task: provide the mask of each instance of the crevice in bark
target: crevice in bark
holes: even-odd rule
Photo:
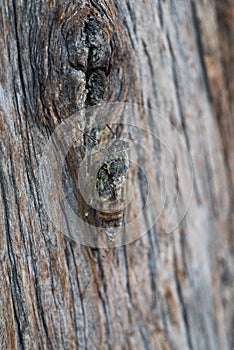
[[[147,58],[149,70],[150,70],[152,81],[154,94],[157,99],[157,92],[156,81],[154,72],[153,65],[149,52],[147,48],[147,46],[144,40],[142,40],[142,42],[145,54]]]
[[[131,5],[129,1],[126,1],[127,10],[128,10],[131,20],[133,27],[133,31],[136,37],[137,37],[136,21],[136,17],[133,10],[132,9]]]
[[[162,28],[164,27],[163,14],[162,4],[161,0],[158,0],[158,14],[160,22],[160,24]]]
[[[19,75],[21,83],[24,99],[23,99],[26,104],[27,98],[26,89],[24,81],[23,72],[23,67],[21,57],[21,52],[19,36],[18,31],[17,15],[17,11],[16,7],[15,0],[12,0],[13,10],[13,14],[15,30],[15,34],[17,50],[17,54],[19,71]]]
[[[88,349],[87,344],[86,329],[87,331],[86,317],[84,305],[84,300],[81,291],[80,283],[79,278],[77,271],[77,265],[73,249],[72,245],[69,241],[69,245],[72,256],[74,267],[75,265],[76,273],[76,278],[78,290],[80,295],[81,303],[81,307],[83,319],[84,325],[84,333],[85,345],[85,349]],[[77,325],[76,323],[76,330],[78,330]],[[75,318],[75,323],[76,321],[76,316]],[[75,314],[75,309],[74,312]]]
[[[182,292],[179,278],[178,274],[177,261],[175,247],[174,243],[173,241],[173,246],[174,270],[175,281],[176,285],[177,293],[180,303],[181,307],[181,310],[183,318],[186,331],[186,335],[188,347],[191,350],[193,350],[192,341],[190,332],[191,332],[188,319],[188,315],[186,306],[184,300]]]
[[[224,1],[215,0],[215,5],[217,17],[218,30],[220,46],[221,61],[224,73],[224,77],[228,99],[228,103],[231,110],[233,111],[234,103],[234,42],[234,29],[233,22],[234,18],[233,11],[233,0],[222,0]]]
[[[192,13],[192,17],[194,29],[194,33],[196,41],[199,56],[201,68],[202,70],[202,75],[206,89],[205,90],[207,94],[209,100],[212,105],[212,97],[210,89],[209,81],[206,66],[204,59],[204,55],[202,42],[201,37],[201,29],[199,24],[199,20],[197,14],[196,6],[194,0],[190,0],[190,4]]]
[[[169,35],[167,33],[167,37],[168,45],[171,57],[171,63],[173,78],[175,88],[175,92],[178,106],[180,114],[181,122],[182,129],[185,137],[186,143],[186,144],[189,151],[191,147],[190,146],[187,128],[184,116],[181,100],[180,95],[179,80],[178,82],[177,69],[176,64],[177,64],[176,60],[176,56],[174,54]]]
[[[14,312],[14,316],[17,327],[17,332],[18,346],[24,350],[24,341],[23,337],[22,330],[27,322],[26,315],[23,305],[24,305],[23,296],[20,286],[16,265],[14,247],[13,249],[13,244],[11,236],[10,221],[10,212],[8,204],[7,196],[7,192],[5,187],[6,181],[2,168],[2,164],[0,164],[0,178],[2,197],[4,207],[6,236],[8,253],[10,263],[11,267],[11,275],[9,276],[10,284],[11,296],[13,307]]]
[[[41,288],[38,276],[37,267],[35,262],[33,261],[32,261],[34,276],[35,282],[34,280],[35,288],[35,292],[37,304],[37,310],[40,316],[45,334],[46,338],[46,341],[49,347],[52,348],[52,343],[51,341],[47,323],[44,312],[44,308],[42,302],[41,292]]]
[[[188,151],[190,154],[191,146],[189,140],[188,132],[185,119],[181,102],[178,78],[177,75],[176,62],[176,58],[174,54],[169,36],[168,34],[167,37],[168,45],[172,61],[171,59],[172,65],[173,80],[174,82],[175,90],[177,102],[179,109],[181,120],[181,124],[185,139]],[[194,179],[193,185],[194,187],[194,192],[196,196],[197,203],[200,204],[201,202],[201,196],[199,193],[195,177]],[[209,186],[209,190],[210,192],[210,188]]]
[[[156,294],[157,288],[157,267],[155,259],[156,255],[152,238],[152,232],[150,229],[147,234],[149,244],[148,255],[148,263],[150,275],[151,285],[152,292]],[[156,297],[155,298],[156,300]]]
[[[96,286],[99,298],[99,300],[103,310],[105,318],[104,323],[105,328],[106,336],[108,347],[110,349],[109,339],[111,335],[110,324],[110,320],[108,316],[107,306],[107,302],[106,298],[103,298],[103,296],[99,286],[98,282],[96,282]]]
[[[138,324],[138,329],[142,339],[144,345],[144,349],[148,350],[152,350],[152,349],[149,345],[149,343],[148,338],[146,333],[145,335],[145,329],[141,326],[143,325]]]

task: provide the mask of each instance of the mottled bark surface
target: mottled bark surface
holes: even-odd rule
[[[234,348],[233,327],[234,311],[233,279],[234,275],[233,244],[234,125],[233,118],[234,7],[232,0],[218,1],[169,0],[127,1],[86,0],[68,1],[2,1],[0,8],[0,109],[0,176],[1,194],[0,199],[1,221],[0,260],[0,349],[162,349],[225,350]],[[102,101],[116,101],[133,102],[162,113],[185,140],[193,161],[194,179],[194,192],[188,212],[180,226],[170,236],[164,232],[164,216],[140,239],[128,245],[112,249],[106,258],[95,263],[90,259],[87,248],[65,237],[61,219],[58,214],[56,227],[48,218],[36,172],[43,150],[52,131],[72,114],[85,107],[95,105]],[[143,127],[152,131],[158,129],[171,146],[178,166],[185,169],[181,187],[173,176],[169,190],[173,199],[178,189],[182,199],[186,198],[190,174],[178,143],[170,129],[165,130],[161,120],[153,113],[141,121]],[[143,185],[139,176],[133,188],[139,198],[132,210],[139,206],[144,196]],[[147,227],[148,219],[156,208],[152,207],[142,222],[142,227]],[[156,163],[150,162],[152,180],[156,175]],[[158,198],[156,183],[150,194]],[[80,120],[80,128],[85,129],[85,118]],[[52,205],[57,205],[55,192]],[[177,216],[181,216],[181,209],[177,208]]]

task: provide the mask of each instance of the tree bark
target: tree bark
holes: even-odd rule
[[[0,349],[157,349],[222,350],[234,348],[233,328],[234,312],[233,308],[234,246],[233,238],[234,180],[234,79],[233,75],[234,49],[234,6],[231,0],[200,1],[125,0],[29,1],[3,0],[0,9],[1,26],[0,39],[0,131],[1,236],[0,245]],[[181,207],[177,204],[175,216],[180,222],[190,189],[191,173],[175,132],[183,138],[192,160],[193,174],[193,194],[188,211],[183,220],[171,234],[166,233],[167,214],[162,215],[143,237],[129,244],[113,248],[103,259],[100,252],[68,238],[60,215],[59,202],[59,186],[56,179],[51,179],[57,186],[47,204],[55,212],[54,222],[49,219],[37,170],[48,140],[56,128],[66,122],[70,116],[86,108],[94,108],[103,102],[135,103],[136,113],[146,112],[139,120],[143,129],[158,133],[173,151],[176,168],[181,169],[179,181],[170,169],[165,179],[170,195],[166,207],[179,191]],[[157,211],[164,188],[161,181],[156,181],[158,170],[154,157],[149,162],[139,151],[138,156],[147,171],[149,183],[153,184],[148,191],[155,205],[148,209],[135,235],[147,228],[151,216]],[[76,148],[71,148],[67,161],[66,177],[66,192],[75,192],[76,171],[72,165],[79,152],[83,153],[85,136],[81,132]],[[132,183],[135,200],[130,206],[131,216],[136,215],[144,200],[144,178],[135,174]],[[79,129],[86,131],[87,121],[85,115],[80,121]],[[166,162],[163,151],[158,143],[155,153]],[[77,210],[84,210],[80,197]],[[90,254],[96,254],[97,261],[90,260]],[[165,119],[173,126],[165,129]]]

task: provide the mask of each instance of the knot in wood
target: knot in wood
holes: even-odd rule
[[[111,53],[110,40],[110,36],[107,23],[104,22],[100,19],[92,15],[88,15],[90,16],[73,21],[69,23],[69,27],[65,35],[66,45],[67,50],[68,54],[68,59],[73,68],[82,70],[86,72],[97,68],[102,69],[107,72],[108,70]]]

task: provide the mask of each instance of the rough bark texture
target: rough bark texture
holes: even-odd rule
[[[165,349],[222,350],[234,348],[233,328],[234,312],[233,280],[234,276],[233,252],[234,144],[234,77],[234,6],[232,0],[198,1],[188,0],[108,1],[104,0],[44,1],[2,0],[0,10],[0,80],[0,131],[1,236],[0,245],[0,349]],[[48,219],[43,203],[35,170],[49,136],[55,127],[73,113],[85,106],[94,105],[102,100],[135,102],[149,108],[155,108],[165,115],[185,139],[193,161],[194,175],[194,193],[188,213],[180,226],[170,235],[163,233],[163,218],[141,239],[129,245],[113,249],[107,257],[95,264],[90,260],[87,248],[68,239]],[[165,136],[172,144],[177,162],[183,164],[179,146],[169,132]],[[152,116],[141,123],[147,129],[161,128],[160,120]],[[183,185],[179,190],[183,199],[188,190],[185,171]],[[173,197],[177,192],[176,181],[172,181],[170,191]],[[152,163],[152,178],[156,174]],[[142,184],[138,177],[138,192]],[[85,120],[81,120],[81,126],[85,126]]]

